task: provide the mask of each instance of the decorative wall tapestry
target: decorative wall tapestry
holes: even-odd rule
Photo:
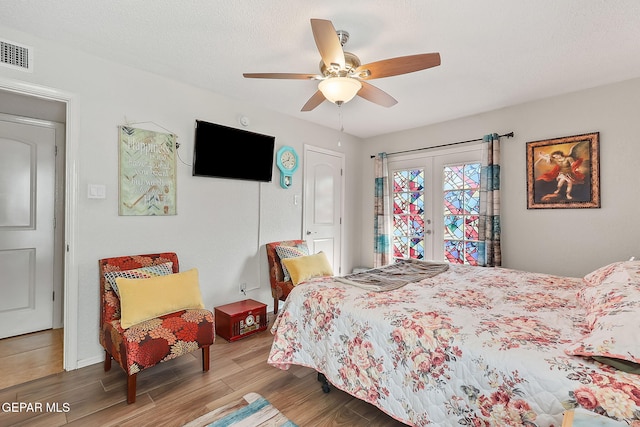
[[[600,208],[599,161],[599,132],[539,141],[527,142],[527,208],[531,209],[542,208]]]
[[[176,215],[176,136],[168,133],[162,133],[125,126],[119,126],[119,161],[120,169],[119,192],[119,215]]]

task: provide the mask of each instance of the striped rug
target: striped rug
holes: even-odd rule
[[[257,393],[247,393],[240,401],[224,406],[206,414],[184,425],[183,427],[282,427],[297,427],[297,425],[286,418],[280,411],[270,404],[267,400]]]

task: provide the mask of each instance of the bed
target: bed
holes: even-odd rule
[[[416,275],[416,265],[426,263],[406,261],[392,267],[390,291],[369,278],[373,275],[385,276],[385,268],[361,273],[370,277],[359,281],[359,275],[346,276],[347,280],[334,277],[316,277],[299,284],[290,293],[272,327],[274,341],[267,363],[284,370],[293,365],[311,367],[327,378],[331,385],[374,405],[401,422],[411,425],[461,426],[560,426],[566,409],[582,408],[637,427],[640,423],[640,262],[615,263],[598,269],[583,278],[571,278],[499,268],[483,268],[449,264],[436,274]],[[399,270],[409,270],[404,285]]]

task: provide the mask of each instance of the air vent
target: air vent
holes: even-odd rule
[[[0,65],[12,68],[31,72],[33,67],[32,48],[28,46],[22,45],[6,40],[0,39]]]

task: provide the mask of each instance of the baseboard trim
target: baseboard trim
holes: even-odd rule
[[[95,364],[104,362],[104,356],[95,356],[95,357],[79,360],[78,359],[77,366],[78,369]]]

